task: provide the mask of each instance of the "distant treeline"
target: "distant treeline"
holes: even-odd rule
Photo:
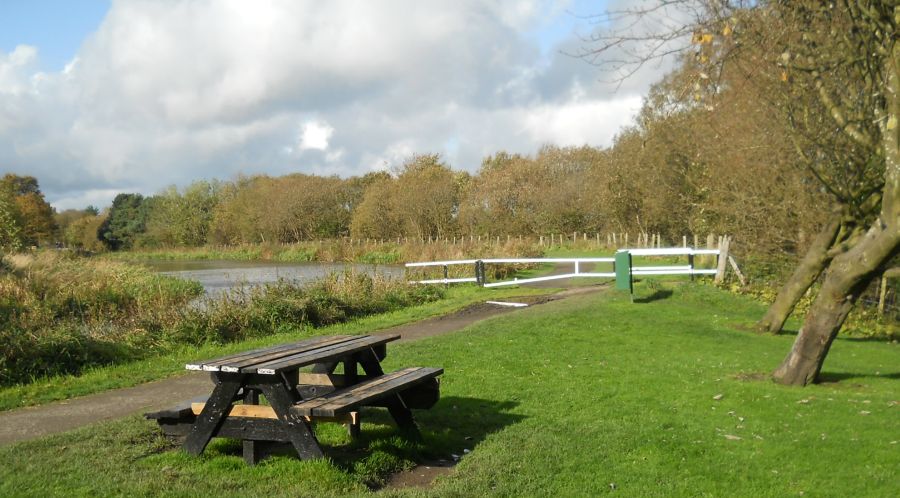
[[[686,60],[682,68],[654,86],[633,126],[621,131],[610,148],[545,146],[532,156],[499,152],[485,158],[475,174],[453,168],[437,154],[417,154],[389,170],[346,179],[302,174],[239,177],[229,181],[199,181],[180,189],[173,187],[150,197],[131,192],[118,195],[110,208],[49,214],[34,178],[6,175],[0,195],[0,222],[14,227],[2,230],[0,243],[43,244],[57,242],[87,250],[111,249],[193,247],[209,244],[286,243],[343,237],[385,239],[404,237],[425,239],[486,234],[514,236],[580,232],[659,233],[666,241],[679,243],[683,234],[731,233],[745,250],[767,253],[800,250],[827,214],[813,208],[824,195],[807,169],[798,162],[785,122],[764,105],[761,86],[749,86],[724,74],[714,93],[696,84],[697,72]]]

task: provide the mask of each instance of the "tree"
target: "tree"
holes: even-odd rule
[[[452,171],[440,158],[437,153],[411,156],[400,168],[395,190],[392,197],[394,202],[393,210],[404,224],[404,233],[421,238],[433,237],[438,238],[454,234],[456,229],[455,222],[459,206],[458,184]]]
[[[600,46],[582,55],[600,57],[625,45],[650,41],[649,49],[632,61],[632,71],[654,58],[691,49],[698,60],[720,70],[746,47],[762,47],[755,65],[778,66],[784,89],[779,93],[781,108],[791,121],[797,158],[807,163],[821,185],[833,195],[847,235],[827,250],[827,274],[789,354],[772,376],[780,383],[802,385],[816,380],[833,341],[859,296],[882,266],[897,253],[900,236],[900,166],[898,115],[900,108],[900,50],[897,44],[897,24],[900,20],[900,4],[870,0],[834,2],[801,1],[749,3],[678,1],[662,3],[662,7],[618,13],[634,17],[648,16],[673,5],[694,7],[702,15],[696,20],[659,34],[606,33],[594,39]],[[829,165],[827,148],[815,138],[829,134],[849,143],[843,168],[818,168]],[[676,45],[689,34],[694,45]],[[871,188],[872,171],[883,171]]]
[[[401,236],[403,232],[403,225],[395,208],[395,194],[397,189],[396,180],[388,175],[384,175],[370,182],[366,189],[361,201],[353,212],[350,227],[352,236],[356,238],[392,238]]]
[[[15,205],[15,210],[20,231],[22,242],[27,245],[39,245],[49,243],[55,229],[54,214],[53,208],[46,201],[40,189],[36,178],[29,176],[20,176],[8,172],[0,181],[0,186],[7,194]]]
[[[105,246],[99,237],[101,227],[106,220],[106,216],[101,214],[93,215],[89,215],[81,217],[67,225],[62,239],[67,246],[87,251],[98,252],[104,250]]]
[[[786,25],[797,27],[799,36],[787,34],[779,40],[785,47],[781,59],[786,71],[793,73],[797,83],[816,93],[819,103],[832,119],[832,124],[862,152],[862,156],[854,165],[854,172],[862,174],[873,164],[883,167],[883,182],[879,190],[857,193],[864,199],[860,204],[880,205],[875,218],[867,221],[867,212],[849,213],[860,228],[834,251],[822,287],[805,319],[790,352],[774,374],[775,380],[788,384],[806,384],[816,379],[832,343],[857,299],[883,266],[896,254],[900,245],[900,146],[900,47],[897,43],[897,25],[900,20],[900,4],[861,0],[832,6],[815,2],[800,2],[796,5],[778,4],[774,10]],[[823,184],[836,189],[830,179],[823,178]]]
[[[68,209],[54,214],[55,231],[54,236],[55,240],[64,242],[69,245],[73,245],[69,241],[67,233],[72,225],[76,223],[83,218],[88,217],[95,217],[99,214],[94,207],[93,210],[89,209],[77,210],[79,209]]]
[[[0,188],[0,250],[5,251],[15,251],[21,247],[21,242],[20,229],[17,221],[13,203],[9,201],[9,196]]]
[[[154,204],[148,215],[146,232],[141,241],[142,245],[198,246],[206,243],[215,208],[219,200],[218,196],[219,186],[218,182],[197,181],[186,187],[180,192],[174,185],[156,196]]]
[[[152,202],[141,195],[136,193],[123,193],[116,196],[106,218],[99,227],[99,238],[107,248],[112,250],[131,249],[139,235],[144,233],[148,216]]]
[[[539,211],[540,192],[546,189],[546,184],[539,175],[532,159],[521,155],[499,152],[484,159],[477,176],[461,201],[460,223],[471,233],[492,233],[529,234],[538,231],[536,216]]]

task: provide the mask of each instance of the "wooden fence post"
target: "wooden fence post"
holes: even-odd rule
[[[723,236],[720,240],[718,260],[717,269],[714,282],[718,284],[724,281],[729,249],[729,239],[727,236]]]
[[[746,279],[743,274],[740,270],[734,258],[729,254],[728,261],[733,270],[737,276],[742,286],[746,286],[747,284]]]

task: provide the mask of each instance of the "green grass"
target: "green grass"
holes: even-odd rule
[[[433,409],[417,413],[426,441],[414,445],[396,438],[381,410],[364,413],[363,439],[350,444],[338,426],[324,426],[320,432],[329,461],[304,462],[278,457],[252,468],[242,464],[236,443],[219,441],[200,458],[192,458],[166,444],[151,422],[134,417],[0,449],[0,495],[149,495],[204,496],[222,493],[261,496],[366,495],[366,483],[378,483],[391,470],[409,467],[415,459],[464,455],[454,472],[426,491],[389,491],[389,495],[480,496],[594,496],[606,494],[640,496],[892,496],[900,488],[898,346],[890,343],[838,338],[823,371],[832,382],[800,389],[775,385],[764,378],[789,350],[792,336],[761,336],[741,331],[764,311],[757,302],[703,285],[638,287],[637,303],[611,291],[538,306],[482,322],[459,333],[389,347],[386,370],[412,365],[443,366],[442,399]]]
[[[224,344],[208,344],[200,347],[180,346],[167,353],[118,364],[89,368],[79,375],[60,375],[36,379],[32,382],[0,388],[0,411],[26,406],[31,406],[81,396],[115,388],[127,387],[150,381],[185,373],[183,364],[201,358],[218,356],[249,349],[287,342],[311,335],[360,334],[452,312],[475,302],[491,299],[551,292],[547,290],[521,289],[482,289],[469,285],[449,288],[446,297],[440,300],[316,329],[308,326],[290,327],[286,331],[249,340]]]

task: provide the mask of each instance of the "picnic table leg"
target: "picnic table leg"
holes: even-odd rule
[[[211,394],[202,411],[193,425],[183,445],[184,450],[193,455],[197,456],[201,454],[224,420],[227,412],[232,405],[234,399],[242,385],[242,376],[229,376],[227,377],[218,377],[216,386]]]
[[[357,384],[359,381],[357,369],[358,362],[357,357],[353,356],[344,361],[344,375],[345,385],[350,386]],[[357,413],[347,425],[348,434],[351,439],[357,439],[360,434],[360,418]]]
[[[260,461],[264,455],[264,447],[266,443],[262,441],[246,440],[243,440],[243,457],[246,463],[250,465],[254,465]],[[244,397],[244,404],[253,405],[258,405],[259,401],[259,392],[255,389],[251,389],[247,388]]]
[[[260,386],[263,394],[269,402],[281,422],[287,426],[287,431],[291,442],[301,459],[315,459],[324,457],[318,442],[305,419],[292,413],[290,409],[296,398],[289,393],[288,388],[283,385],[266,384]]]
[[[421,435],[415,422],[411,411],[406,405],[399,394],[395,394],[385,398],[385,405],[397,425],[401,430],[414,438],[419,439]],[[383,369],[382,369],[374,351],[370,350],[359,354],[359,362],[368,376],[373,377],[384,375]]]
[[[331,374],[335,369],[339,362],[329,362],[325,363],[316,363],[313,367],[311,371],[312,373]]]

